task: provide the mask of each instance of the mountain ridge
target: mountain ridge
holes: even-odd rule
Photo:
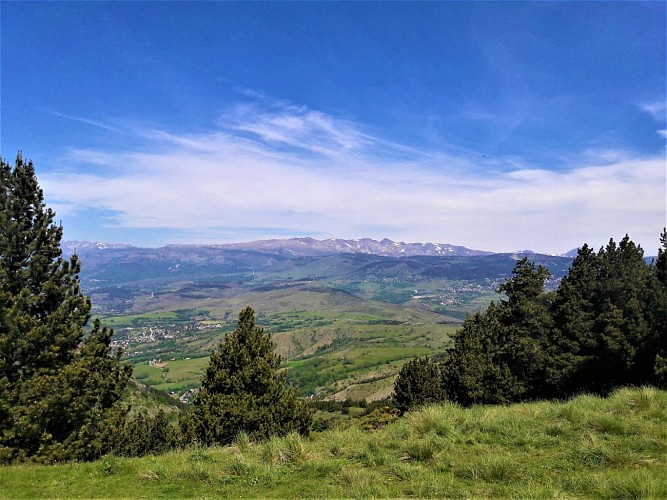
[[[391,257],[411,257],[420,256],[445,257],[449,256],[466,257],[510,254],[523,256],[538,255],[572,258],[577,256],[578,247],[562,254],[537,252],[530,250],[519,250],[508,252],[495,252],[469,248],[464,246],[447,243],[396,242],[388,238],[377,240],[370,238],[351,239],[331,238],[320,240],[310,237],[295,237],[293,238],[279,238],[228,243],[196,244],[169,244],[159,247],[140,247],[130,243],[113,243],[94,241],[67,240],[62,242],[62,250],[65,255],[113,250],[158,251],[198,250],[235,250],[249,252],[260,252],[288,258],[297,257],[311,257],[344,254],[362,254]]]
[[[197,248],[205,248],[226,250],[265,251],[289,257],[334,255],[344,253],[358,253],[374,255],[398,257],[405,256],[470,256],[489,255],[495,252],[472,249],[463,246],[446,243],[414,243],[396,242],[387,238],[378,241],[372,238],[350,239],[331,238],[320,240],[309,237],[301,238],[269,239],[245,242],[216,244],[167,244],[160,249]],[[85,241],[65,241],[62,246],[65,254],[105,250],[132,249],[141,250],[143,249],[132,244],[119,244]]]
[[[395,256],[442,256],[453,255],[460,256],[485,255],[492,252],[470,249],[466,247],[454,245],[447,243],[412,243],[398,242],[385,238],[379,241],[371,238],[351,239],[344,239],[332,238],[321,240],[307,237],[303,238],[273,239],[218,245],[214,245],[221,248],[249,250],[267,250],[276,251],[293,256],[306,256],[325,255],[345,253],[361,253],[374,255]]]

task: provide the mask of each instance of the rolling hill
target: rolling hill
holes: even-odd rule
[[[64,245],[65,253],[77,252],[82,262],[81,281],[84,291],[93,297],[94,312],[116,330],[115,342],[135,366],[136,379],[177,395],[197,386],[208,355],[225,333],[235,328],[236,315],[246,304],[256,308],[259,323],[268,328],[285,363],[289,379],[303,395],[343,398],[349,396],[377,399],[388,395],[401,364],[416,356],[442,354],[450,342],[450,337],[467,313],[484,309],[492,299],[499,299],[495,291],[510,274],[515,263],[523,254],[493,254],[450,245],[396,243],[389,240],[316,240],[306,238],[237,244],[204,246],[172,245],[160,248],[138,248],[131,245],[73,242]],[[529,258],[550,269],[554,277],[547,285],[554,288],[570,266],[571,258],[531,254]]]

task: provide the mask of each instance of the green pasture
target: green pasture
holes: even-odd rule
[[[141,314],[134,314],[118,316],[104,316],[102,319],[104,324],[115,329],[148,326],[161,326],[167,323],[173,323],[179,321],[184,321],[182,316],[172,310],[160,310]]]
[[[136,380],[166,392],[174,391],[178,393],[183,392],[189,388],[198,386],[201,378],[209,362],[209,356],[190,358],[191,359],[162,360],[159,366],[150,366],[146,361],[132,366],[134,367],[133,376]]]
[[[431,350],[426,347],[362,347],[337,350],[324,355],[310,357],[306,359],[292,360],[285,363],[288,379],[295,381],[300,394],[305,396],[318,392],[318,388],[323,389],[323,395],[337,392],[340,388],[340,383],[352,379],[358,380],[364,375],[375,373],[383,367],[391,371],[388,375],[385,370],[384,377],[397,373],[401,364],[415,357],[431,354]]]
[[[656,499],[667,498],[667,392],[649,388],[620,389],[607,398],[581,396],[565,402],[540,402],[502,406],[480,406],[466,409],[450,404],[428,407],[399,418],[381,412],[356,420],[340,420],[339,427],[304,437],[292,434],[255,443],[242,436],[231,447],[189,448],[159,456],[128,459],[110,455],[92,463],[73,463],[49,466],[29,464],[0,467],[0,498],[213,498],[580,498],[603,499],[636,498]]]
[[[209,354],[235,325],[236,316],[229,305],[236,300],[245,302],[255,298],[258,303],[258,322],[272,334],[278,352],[286,363],[289,379],[295,381],[301,394],[306,395],[319,391],[324,395],[341,391],[341,383],[357,384],[364,376],[394,377],[403,363],[415,356],[431,355],[443,352],[458,324],[447,323],[447,317],[422,309],[413,309],[382,302],[370,301],[337,291],[323,288],[312,291],[286,288],[259,293],[246,291],[237,297],[214,298],[174,301],[161,295],[159,302],[172,308],[106,318],[105,322],[116,329],[118,337],[129,339],[131,344],[125,351],[125,356],[135,367],[135,379],[154,387],[179,393],[196,386],[205,369]],[[221,324],[220,328],[189,330],[185,331],[181,328],[194,318],[202,324]],[[152,340],[146,339],[146,326],[164,329]],[[159,359],[168,364],[165,368],[150,367],[147,362],[152,359]]]

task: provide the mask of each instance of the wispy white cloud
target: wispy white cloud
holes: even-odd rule
[[[220,118],[219,129],[204,134],[184,134],[152,129],[140,130],[136,138],[144,141],[141,152],[71,149],[61,161],[70,168],[41,174],[40,181],[58,209],[72,214],[103,210],[112,215],[101,224],[141,230],[159,227],[180,235],[175,242],[222,241],[303,235],[327,237],[387,237],[405,241],[447,242],[503,252],[528,247],[543,251],[564,251],[584,243],[603,244],[610,236],[621,237],[627,232],[651,251],[665,217],[665,178],[664,157],[639,157],[616,151],[588,152],[570,160],[568,169],[553,171],[536,168],[514,159],[509,170],[501,157],[479,169],[481,155],[470,156],[446,154],[438,151],[419,152],[375,138],[350,121],[284,102],[270,106],[240,105]]]
[[[667,117],[667,102],[663,101],[655,101],[655,102],[639,104],[639,108],[642,110],[652,115],[655,120],[660,121],[664,121]]]
[[[112,126],[110,126],[100,121],[88,119],[88,118],[72,116],[57,111],[49,110],[52,115],[60,117],[68,120],[75,121],[117,133],[124,134],[122,130]]]
[[[325,155],[338,155],[341,151],[348,152],[356,151],[373,143],[373,138],[363,133],[349,121],[331,116],[305,107],[274,101],[270,108],[260,107],[255,104],[238,105],[227,114],[221,117],[220,124],[228,129],[248,133],[266,142],[297,148],[302,150]]]

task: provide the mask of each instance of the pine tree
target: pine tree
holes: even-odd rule
[[[498,320],[498,305],[492,302],[486,312],[467,316],[462,328],[453,337],[455,343],[442,364],[443,390],[449,399],[467,407],[473,404],[506,402],[512,392],[511,388],[515,386],[515,382],[509,375],[506,367],[499,367],[496,361],[496,355],[499,347],[497,339],[501,326]]]
[[[403,413],[419,406],[440,402],[445,399],[445,394],[443,390],[442,377],[439,364],[432,361],[428,358],[416,358],[403,365],[396,381],[392,398],[397,408]]]
[[[76,255],[67,260],[63,258],[60,246],[62,227],[53,224],[54,212],[45,206],[43,193],[38,184],[32,162],[25,162],[19,153],[13,169],[4,160],[0,161],[0,460],[5,461],[34,457],[44,461],[74,459],[92,459],[104,452],[106,435],[109,431],[105,421],[123,410],[118,401],[130,375],[130,368],[119,361],[120,353],[112,354],[110,347],[112,332],[96,321],[91,333],[87,336],[85,327],[90,317],[90,299],[83,294],[79,285],[80,264]]]
[[[236,330],[225,337],[217,350],[212,353],[208,367],[202,381],[202,386],[195,399],[192,411],[181,420],[185,438],[205,444],[229,444],[239,431],[244,431],[256,439],[265,439],[274,434],[280,435],[295,431],[305,434],[310,428],[312,417],[306,405],[298,400],[294,390],[285,386],[285,374],[278,371],[281,361],[279,356],[273,352],[273,344],[269,334],[255,324],[255,316],[252,308],[247,307],[240,313]]]
[[[627,235],[618,245],[612,240],[596,254],[585,246],[578,253],[567,276],[562,280],[553,303],[553,313],[555,322],[554,343],[560,352],[559,359],[558,386],[563,395],[585,390],[603,393],[619,385],[657,383],[659,378],[662,346],[665,346],[667,309],[665,287],[660,281],[661,250],[655,266],[648,265],[644,259],[643,250],[632,242]]]
[[[544,283],[549,276],[548,271],[524,259],[518,261],[511,278],[498,289],[507,295],[507,299],[490,305],[486,312],[468,316],[461,330],[454,335],[454,344],[441,366],[444,394],[460,404],[507,403],[521,400],[567,396],[580,391],[603,393],[622,384],[654,384],[667,387],[667,231],[663,230],[656,266],[649,266],[644,259],[643,250],[626,236],[618,245],[612,240],[596,254],[586,244],[580,249],[567,276],[562,280],[556,292],[543,292]]]
[[[667,229],[663,228],[660,238],[661,246],[658,251],[658,255],[652,270],[653,285],[651,289],[650,307],[651,315],[649,320],[653,334],[647,343],[652,350],[647,354],[640,352],[640,362],[651,370],[650,376],[652,383],[663,388],[667,388]]]
[[[577,375],[582,363],[581,354],[595,349],[597,342],[594,330],[596,312],[594,304],[597,294],[600,264],[597,254],[585,243],[579,250],[566,276],[560,282],[552,307],[556,327],[553,332],[552,350],[555,362],[550,373],[550,379],[558,395],[566,395],[577,390],[578,386]]]
[[[553,362],[549,348],[553,326],[549,306],[553,294],[544,292],[544,285],[552,274],[542,266],[536,266],[525,257],[518,261],[513,271],[513,277],[498,288],[508,296],[508,300],[501,303],[499,320],[502,325],[497,360],[498,364],[507,368],[519,383],[513,399],[521,398],[532,399],[536,397],[548,395],[549,387],[547,373]]]
[[[661,246],[658,251],[658,255],[655,264],[658,281],[662,284],[663,287],[667,289],[667,228],[663,228],[660,238]]]
[[[111,449],[115,455],[133,457],[142,456],[148,454],[157,454],[164,453],[177,447],[179,443],[180,435],[177,428],[170,423],[164,411],[160,409],[156,414],[152,415],[142,412],[121,419],[117,424],[114,434],[111,439]]]
[[[549,310],[550,295],[543,293],[544,284],[550,274],[544,267],[538,266],[524,258],[518,261],[513,271],[513,276],[497,290],[506,294],[507,299],[490,305],[486,312],[468,316],[461,330],[454,335],[454,345],[442,366],[444,389],[449,398],[463,405],[506,403],[542,396],[547,390],[546,375],[551,362],[548,346],[551,329],[551,317]]]

